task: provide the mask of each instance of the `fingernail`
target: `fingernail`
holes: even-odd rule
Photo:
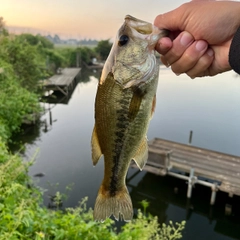
[[[180,40],[180,43],[184,46],[188,46],[193,40],[193,38],[191,34],[187,32],[184,32]]]
[[[214,53],[212,49],[210,47],[207,51],[207,53],[211,58],[214,54]]]
[[[206,49],[207,47],[207,43],[205,41],[199,40],[198,42],[197,40],[196,47],[195,45],[196,50],[200,52]]]

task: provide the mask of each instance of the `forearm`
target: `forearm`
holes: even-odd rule
[[[235,7],[232,13],[235,20],[235,29],[236,27],[235,33],[232,40],[229,51],[229,63],[232,69],[239,74],[240,74],[240,4],[239,2],[235,2]],[[234,25],[233,26],[234,28]]]

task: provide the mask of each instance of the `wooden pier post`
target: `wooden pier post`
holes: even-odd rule
[[[191,168],[190,173],[188,180],[188,187],[187,194],[187,198],[191,198],[192,192],[192,188],[196,182],[196,177],[194,177],[194,170],[195,169]]]
[[[77,50],[76,55],[76,67],[79,68],[80,64],[80,54],[79,50]]]
[[[187,144],[191,145],[192,141],[192,139],[193,131],[191,129],[189,136],[189,143]]]
[[[45,118],[44,123],[44,132],[47,132],[48,130],[47,120]]]
[[[49,115],[50,125],[52,125],[52,115],[51,111],[49,111]]]
[[[214,205],[216,198],[216,194],[218,190],[218,184],[215,182],[212,186],[211,188],[212,190],[211,198],[210,203],[212,205]]]

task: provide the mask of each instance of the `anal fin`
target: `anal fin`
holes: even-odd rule
[[[102,156],[102,152],[100,147],[98,138],[96,130],[96,129],[95,125],[94,127],[91,140],[92,152],[92,157],[93,165],[95,166],[98,162],[101,156]]]
[[[146,163],[148,158],[148,149],[147,138],[144,138],[138,149],[137,153],[136,154],[133,158],[133,159],[136,163],[138,167],[139,167],[141,171],[142,170]]]

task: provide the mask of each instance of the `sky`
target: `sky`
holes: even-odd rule
[[[100,40],[113,38],[124,20],[125,15],[129,14],[135,17],[152,23],[157,15],[171,10],[177,7],[187,1],[181,0],[100,0],[26,0],[0,0],[0,16],[3,17],[7,27],[24,27],[25,31],[29,31],[31,29],[36,29],[45,33],[58,34],[67,38],[87,38]]]

